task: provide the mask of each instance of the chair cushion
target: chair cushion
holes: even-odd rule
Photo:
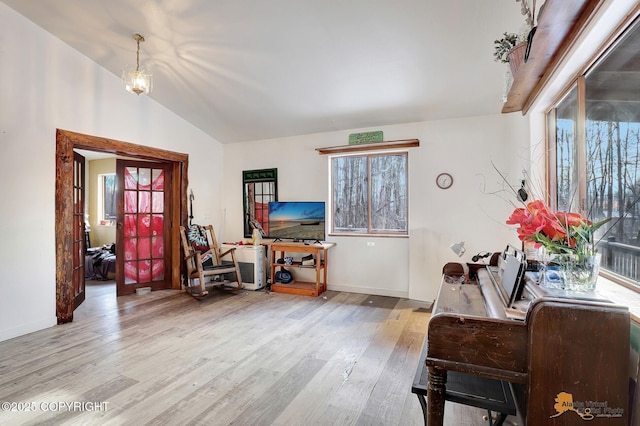
[[[194,224],[190,226],[187,233],[187,237],[190,243],[194,250],[201,253],[209,250],[209,245],[206,234],[206,229],[202,226]]]

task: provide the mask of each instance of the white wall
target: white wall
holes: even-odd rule
[[[124,91],[119,77],[105,70],[4,5],[0,2],[0,50],[3,66],[0,75],[0,180],[2,184],[0,220],[0,341],[47,327],[55,324],[55,138],[57,128],[190,154],[189,180],[198,198],[194,206],[196,215],[208,213],[213,222],[221,220],[216,206],[221,205],[220,174],[222,159],[222,148],[220,144],[149,98],[135,96]]]
[[[98,211],[99,187],[103,181],[98,177],[103,174],[116,174],[116,157],[87,161],[86,164],[89,177],[85,184],[85,195],[88,201],[88,208],[85,209],[85,217],[88,212],[88,219],[90,227],[90,237],[91,247],[97,247],[108,244],[113,244],[116,240],[116,225],[100,225],[101,218]]]
[[[347,144],[349,133],[370,130],[383,130],[385,140],[420,138],[420,148],[409,148],[410,198],[410,238],[327,237],[328,241],[336,242],[337,246],[330,251],[329,289],[404,297],[427,301],[434,300],[439,285],[442,265],[448,261],[470,261],[473,254],[484,250],[501,251],[508,242],[515,242],[515,232],[503,224],[517,201],[504,189],[505,185],[492,163],[508,177],[509,183],[517,185],[522,177],[522,170],[528,170],[529,158],[528,121],[518,114],[505,115],[497,114],[491,116],[360,129],[224,145],[224,202],[226,213],[224,240],[232,241],[242,240],[242,170],[278,168],[278,193],[280,201],[328,201],[328,157],[317,153],[315,148]],[[437,188],[435,182],[436,175],[445,170],[454,176],[454,187],[444,191]],[[466,241],[467,253],[460,259],[449,249],[449,245],[460,240]],[[374,247],[368,246],[366,242],[375,242]]]
[[[423,123],[416,129],[422,145],[412,158],[411,186],[410,249],[410,278],[408,290],[409,299],[433,301],[440,284],[442,267],[446,262],[455,261],[471,262],[472,256],[482,251],[502,251],[507,243],[518,243],[515,231],[504,223],[518,202],[509,186],[519,186],[524,171],[528,171],[529,159],[528,125],[526,119],[519,114],[497,115]],[[446,191],[435,187],[435,177],[444,170],[454,177],[454,185]],[[465,241],[466,252],[460,259],[448,246],[458,241]]]
[[[57,128],[190,154],[189,181],[195,195],[194,221],[216,225],[224,241],[242,239],[242,170],[278,167],[280,200],[327,200],[327,157],[318,155],[314,148],[345,144],[351,131],[384,130],[386,139],[420,138],[422,147],[410,150],[410,238],[329,238],[339,244],[332,252],[329,288],[432,300],[439,285],[440,269],[444,262],[459,259],[447,248],[452,242],[464,239],[467,243],[466,261],[478,250],[499,250],[515,234],[502,225],[512,206],[490,193],[499,189],[500,182],[491,166],[491,160],[517,184],[526,156],[521,147],[528,132],[525,121],[518,115],[502,115],[336,132],[224,146],[200,131],[147,97],[136,97],[124,91],[120,80],[0,2],[0,50],[3,66],[0,76],[0,177],[3,201],[0,210],[0,332],[0,341],[55,325],[55,133]],[[438,190],[434,183],[436,173],[447,170],[455,177],[454,187],[447,191]],[[367,247],[366,241],[375,241],[375,247]]]
[[[509,192],[493,165],[505,175],[509,184],[518,186],[524,178],[533,197],[540,197],[545,193],[544,110],[556,97],[569,80],[628,13],[637,5],[637,0],[605,0],[589,30],[583,33],[570,56],[525,118],[519,113],[468,118],[326,133],[224,146],[225,163],[224,192],[226,240],[242,239],[242,170],[278,167],[279,200],[327,200],[327,158],[316,153],[314,148],[347,144],[348,133],[372,130],[384,130],[385,140],[417,138],[422,142],[420,148],[410,150],[410,238],[327,237],[339,244],[332,250],[329,277],[329,289],[399,296],[428,301],[435,299],[439,284],[442,265],[449,261],[470,261],[472,256],[479,251],[500,251],[509,242],[519,245],[515,231],[504,224],[512,209],[519,204]],[[455,183],[451,189],[444,191],[437,189],[434,182],[436,175],[445,170],[454,175]],[[456,257],[449,248],[450,243],[466,241],[467,253],[461,258]],[[375,247],[366,246],[367,241],[375,241]]]

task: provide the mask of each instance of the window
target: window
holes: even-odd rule
[[[98,219],[100,225],[115,225],[117,217],[116,190],[115,181],[116,183],[116,176],[114,172],[110,174],[98,174]]]
[[[361,234],[408,235],[408,174],[407,170],[408,156],[406,152],[394,153],[341,156],[331,158],[331,186],[332,234]]]
[[[568,95],[550,112],[548,120],[555,132],[554,163],[556,203],[558,210],[580,210],[595,222],[608,218],[612,219],[599,233],[599,250],[602,254],[602,268],[611,275],[635,286],[640,286],[640,166],[640,91],[631,89],[638,86],[638,64],[640,60],[640,24],[635,23],[622,39],[601,58],[591,70],[578,79]]]
[[[556,109],[556,136],[556,156],[557,198],[556,202],[558,211],[577,211],[576,198],[578,181],[577,168],[576,134],[578,107],[577,104],[577,90],[575,87],[564,100]]]

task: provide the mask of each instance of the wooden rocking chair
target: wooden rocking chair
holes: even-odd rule
[[[237,283],[233,290],[243,288],[239,266],[235,256],[235,247],[221,253],[212,225],[203,226],[193,225],[188,229],[180,225],[180,232],[187,270],[187,278],[188,284],[186,289],[193,297],[200,298],[208,294],[204,284],[207,277],[213,277],[212,284],[227,286],[232,283]],[[236,281],[228,281],[229,274],[234,274]],[[230,255],[230,262],[222,262],[222,258]]]

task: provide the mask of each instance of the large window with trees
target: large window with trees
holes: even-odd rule
[[[406,152],[341,156],[331,158],[331,185],[332,233],[344,234],[408,235],[408,172],[407,168],[408,156]]]
[[[577,79],[576,84],[549,114],[549,122],[554,130],[552,138],[555,142],[552,152],[552,180],[555,184],[555,199],[558,210],[580,210],[594,222],[611,217],[610,222],[599,231],[599,249],[602,254],[602,268],[613,277],[640,287],[640,209],[638,203],[640,199],[640,89],[640,25],[637,21],[589,71]]]

